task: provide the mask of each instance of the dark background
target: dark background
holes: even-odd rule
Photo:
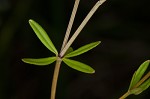
[[[83,62],[93,67],[96,71],[96,73],[91,75],[82,73],[74,70],[70,68],[63,64],[62,65],[59,78],[57,90],[57,99],[117,99],[127,91],[132,75],[139,66],[142,63],[146,60],[150,59],[150,5],[149,7],[150,1],[148,0],[107,0],[98,10],[91,19],[73,44],[72,47],[76,49],[81,46],[88,43],[99,40],[103,42],[100,45],[91,51],[84,54],[73,59]],[[49,99],[50,93],[51,82],[53,73],[54,65],[56,64],[52,64],[49,66],[40,67],[23,63],[21,60],[22,58],[27,57],[37,58],[50,56],[54,55],[44,46],[43,46],[30,27],[28,23],[28,19],[33,19],[39,23],[47,32],[57,49],[60,49],[72,9],[75,0],[0,0],[0,99]],[[81,0],[75,21],[72,31],[72,34],[80,24],[88,12],[97,1],[98,0]],[[149,99],[150,88],[148,90],[137,96],[132,95],[127,98],[129,99]]]

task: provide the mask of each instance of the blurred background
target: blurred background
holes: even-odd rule
[[[150,5],[149,7],[150,1],[148,0],[107,0],[98,10],[82,31],[82,32],[75,41],[72,46],[75,49],[83,45],[91,42],[100,40],[102,42],[99,46],[92,50],[80,56],[73,58],[74,59],[80,61],[89,65],[95,69],[96,73],[91,75],[82,73],[77,71],[70,68],[64,64],[62,64],[58,84],[57,91],[57,95],[56,99],[117,99],[127,91],[132,75],[137,68],[146,60],[150,59]],[[36,58],[46,57],[54,55],[41,43],[29,25],[28,22],[29,19],[33,19],[39,23],[47,32],[53,42],[58,50],[60,49],[72,9],[73,8],[74,0],[0,0],[0,99],[49,99],[50,94],[51,82],[53,74],[54,63],[49,66],[40,67],[23,63],[21,59],[25,57]],[[72,31],[72,33],[75,31],[89,11],[98,0],[81,0],[75,21]],[[149,99],[150,88],[148,90],[137,96],[132,95],[127,98],[129,99]]]

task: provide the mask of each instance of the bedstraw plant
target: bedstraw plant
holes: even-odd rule
[[[148,70],[148,67],[150,63],[150,60],[146,60],[148,61],[143,62],[140,66],[135,72],[133,75],[133,76],[130,83],[128,91],[122,96],[118,99],[124,99],[130,95],[132,94],[137,95],[138,95],[148,88],[150,85],[150,71],[148,71],[148,72],[144,77],[143,75],[145,74],[146,70]]]
[[[71,30],[75,17],[78,7],[80,0],[75,0],[74,6],[72,12],[70,19],[62,45],[60,52],[58,52],[45,30],[35,21],[31,19],[30,18],[29,23],[31,27],[39,39],[48,50],[55,54],[54,56],[43,58],[23,58],[22,61],[26,63],[35,65],[40,66],[45,66],[50,64],[54,62],[56,62],[54,71],[51,89],[51,94],[50,99],[55,99],[56,89],[59,72],[62,61],[63,62],[68,66],[74,69],[82,72],[91,74],[95,73],[95,70],[91,67],[90,66],[78,61],[70,59],[72,57],[74,57],[82,54],[94,48],[100,44],[101,42],[99,41],[93,42],[89,44],[87,44],[75,50],[73,50],[71,46],[81,31],[98,8],[100,8],[98,7],[106,1],[107,0],[101,0],[97,1],[97,2],[90,11],[80,25],[72,36],[71,38],[70,35]],[[124,95],[119,99],[123,99],[131,94],[139,94],[150,86],[150,80],[149,75],[150,77],[150,72],[145,76],[141,79],[142,75],[143,75],[149,64],[149,61],[145,61],[135,73],[133,76],[128,92]],[[149,80],[146,80],[147,79]]]
[[[56,61],[55,69],[54,72],[53,77],[51,90],[51,94],[50,99],[55,99],[55,95],[56,91],[57,82],[59,71],[61,64],[62,61],[67,65],[72,68],[85,73],[89,73],[91,74],[95,72],[95,70],[89,66],[85,64],[78,61],[77,61],[70,59],[69,58],[82,54],[92,49],[101,43],[98,41],[85,45],[81,47],[76,50],[73,51],[71,47],[70,47],[71,45],[77,37],[86,24],[98,8],[101,4],[102,4],[107,0],[99,0],[94,6],[85,18],[81,24],[69,40],[69,37],[74,20],[77,10],[80,0],[75,0],[74,6],[73,9],[68,26],[66,32],[63,43],[61,49],[59,53],[58,52],[45,30],[41,27],[38,23],[31,19],[30,18],[29,23],[35,33],[40,40],[46,47],[48,50],[55,54],[55,56],[44,58],[32,59],[34,58],[23,58],[22,61],[26,63],[32,64],[40,66],[43,66],[48,65]]]

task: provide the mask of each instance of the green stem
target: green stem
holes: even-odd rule
[[[124,99],[130,95],[130,92],[129,91],[127,92],[122,96],[118,99]]]
[[[150,76],[150,72],[149,72],[138,82],[132,89],[139,87],[144,81],[145,83],[145,79],[146,81]],[[124,99],[130,95],[130,89],[129,91],[124,94],[124,95],[119,98],[120,99]]]
[[[56,90],[58,77],[61,64],[62,61],[61,58],[58,57],[56,63],[54,72],[53,77],[51,91],[51,95],[50,99],[55,99]]]

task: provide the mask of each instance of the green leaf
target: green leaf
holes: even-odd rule
[[[148,88],[150,85],[150,78],[147,80],[137,88],[135,88],[130,91],[132,93],[130,94],[138,95]]]
[[[37,65],[41,66],[44,65],[48,65],[54,62],[57,58],[55,57],[49,57],[45,58],[41,58],[37,59],[27,58],[23,58],[22,61],[29,64]]]
[[[64,58],[63,57],[63,62],[69,66],[70,67],[76,70],[86,73],[95,73],[95,70],[89,66],[83,63],[77,61]]]
[[[65,57],[73,57],[84,53],[92,49],[101,43],[99,42],[101,41],[96,41],[98,42],[95,42],[85,45],[81,47],[76,50],[75,50],[64,56]]]
[[[129,88],[128,90],[132,89],[130,88],[133,87],[133,83],[136,75],[136,71],[135,71],[132,77]]]
[[[150,78],[147,80],[137,88],[140,88],[141,90],[141,92],[140,93],[147,89],[150,85]]]
[[[146,61],[140,65],[140,66],[136,72],[135,70],[135,72],[130,83],[129,90],[133,88],[131,87],[134,87],[136,85],[143,75],[148,67],[150,62],[150,60],[148,60]]]
[[[130,94],[138,95],[139,94],[143,91],[142,90],[141,88],[135,88],[131,90],[130,89]]]
[[[44,29],[36,22],[34,20],[30,19],[29,22],[30,25],[36,34],[37,36],[40,40],[49,50],[57,55],[58,53],[56,49],[51,40]]]

